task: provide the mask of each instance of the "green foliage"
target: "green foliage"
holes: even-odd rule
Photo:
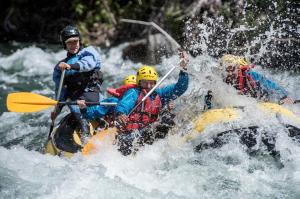
[[[75,12],[79,15],[83,15],[84,11],[85,13],[86,8],[83,4],[79,3],[75,5]]]
[[[168,23],[168,29],[170,29],[171,34],[173,34],[174,35],[176,40],[180,39],[181,35],[182,37],[182,32],[184,25],[184,14],[179,2],[177,1],[176,1],[168,7],[165,13],[166,23],[167,25]]]
[[[73,1],[73,7],[75,11],[76,15],[80,22],[86,23],[89,27],[95,23],[105,23],[110,24],[112,23],[111,16],[111,11],[109,10],[109,6],[111,1],[105,0],[101,1],[101,0],[90,1],[89,3],[83,0],[77,0]],[[106,8],[105,4],[106,5],[108,6]]]
[[[169,0],[165,1],[157,0],[112,0],[96,0],[92,1],[76,0],[72,2],[72,6],[79,24],[82,26],[89,27],[89,30],[93,29],[95,26],[99,27],[99,25],[103,27],[111,28],[115,27],[117,22],[122,18],[134,19],[148,21],[153,21],[157,23],[177,38],[181,37],[184,24],[183,19],[184,14],[181,0]],[[145,31],[140,31],[138,27],[138,29],[132,30],[137,32],[132,34],[142,36],[141,33]],[[141,29],[145,29],[145,27],[141,27]]]

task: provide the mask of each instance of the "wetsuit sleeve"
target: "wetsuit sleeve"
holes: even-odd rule
[[[116,108],[117,115],[118,114],[123,114],[128,115],[134,106],[138,98],[138,90],[136,89],[128,89],[124,94],[122,98],[119,102]]]
[[[77,64],[77,70],[79,64],[79,71],[84,72],[89,71],[95,69],[100,69],[102,64],[101,61],[101,57],[99,53],[92,47],[91,46],[81,50],[78,55],[79,55],[79,59],[73,67],[75,67]]]
[[[265,89],[271,94],[275,92],[276,94],[280,95],[280,98],[286,97],[288,96],[288,92],[284,89],[272,81],[266,78],[265,76],[253,71],[251,71],[250,74],[252,77],[254,81],[259,82],[260,86],[264,89]]]
[[[113,113],[115,109],[115,106],[107,106],[101,105],[98,105],[94,106],[87,106],[87,108],[83,110],[81,110],[81,112],[84,118],[89,119],[87,120],[92,120],[97,118],[101,118],[110,113]],[[118,99],[114,97],[110,97],[103,100],[100,102],[113,102],[118,103]]]
[[[188,73],[184,72],[185,71],[180,71],[179,76],[179,78],[176,84],[172,84],[168,86],[161,88],[160,88],[156,90],[160,97],[161,97],[162,103],[163,105],[167,104],[170,100],[173,100],[179,97],[180,96],[186,91],[188,87],[189,81]]]

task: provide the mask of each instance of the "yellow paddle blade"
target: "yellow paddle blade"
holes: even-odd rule
[[[57,101],[51,99],[47,97],[33,93],[25,92],[20,92],[16,93],[12,93],[8,94],[7,99],[7,109],[12,112],[34,112],[43,110],[49,108],[49,107],[57,104]]]

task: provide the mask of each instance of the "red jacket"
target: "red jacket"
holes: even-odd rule
[[[132,88],[136,88],[138,86],[134,84],[130,84],[128,85],[123,85],[118,88],[114,89],[115,88],[108,88],[107,91],[109,94],[118,98],[121,98],[128,89]]]

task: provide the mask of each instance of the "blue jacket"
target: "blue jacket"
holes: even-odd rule
[[[259,85],[261,88],[262,89],[268,93],[268,95],[272,95],[276,94],[277,95],[281,98],[286,97],[288,96],[288,92],[284,89],[272,81],[266,78],[265,76],[258,73],[254,71],[250,71],[249,73],[252,77],[255,82],[259,83]]]
[[[179,78],[177,83],[162,88],[156,89],[157,94],[159,95],[162,101],[163,106],[165,105],[171,100],[175,99],[180,96],[187,90],[188,86],[188,74],[185,72],[180,71]],[[139,89],[132,88],[125,92],[124,96],[122,98],[119,102],[116,108],[117,113],[121,114],[125,114],[128,115],[128,114],[134,106],[138,98],[139,93]],[[102,106],[103,105],[99,105],[95,106],[89,106],[86,110],[82,111],[83,116],[88,119],[90,120],[103,117],[108,113],[109,113],[113,112],[112,107]],[[112,97],[104,100],[101,102],[118,102],[117,98]],[[149,97],[153,97],[152,95]]]
[[[113,106],[95,105],[97,106],[89,106],[85,109],[80,111],[82,112],[83,117],[89,120],[93,120],[95,119],[104,117],[106,114],[113,113],[115,109],[115,107]],[[118,103],[118,98],[112,97],[102,100],[101,102],[113,102]]]
[[[65,72],[65,76],[71,75],[75,73],[81,72],[85,72],[90,71],[96,69],[100,69],[101,67],[101,59],[100,55],[93,47],[89,46],[89,47],[81,49],[77,54],[68,56],[68,57],[58,63],[57,64],[54,68],[53,76],[53,80],[55,83],[55,95],[57,98],[57,94],[60,80],[61,76],[61,71],[58,66],[60,62],[65,62],[68,64],[75,64],[79,65],[79,66],[78,70],[70,69]],[[61,93],[61,95],[59,101],[63,101],[66,100],[66,91],[63,87]]]
[[[161,88],[156,89],[155,91],[160,97],[162,102],[162,106],[164,106],[170,102],[170,100],[173,100],[182,95],[187,89],[189,80],[188,75],[186,72],[180,71],[179,76],[177,83]],[[128,115],[135,105],[139,95],[139,90],[135,88],[132,88],[127,91],[119,102],[116,108],[117,115],[118,114],[124,114]],[[151,100],[154,100],[154,96],[150,95]]]

